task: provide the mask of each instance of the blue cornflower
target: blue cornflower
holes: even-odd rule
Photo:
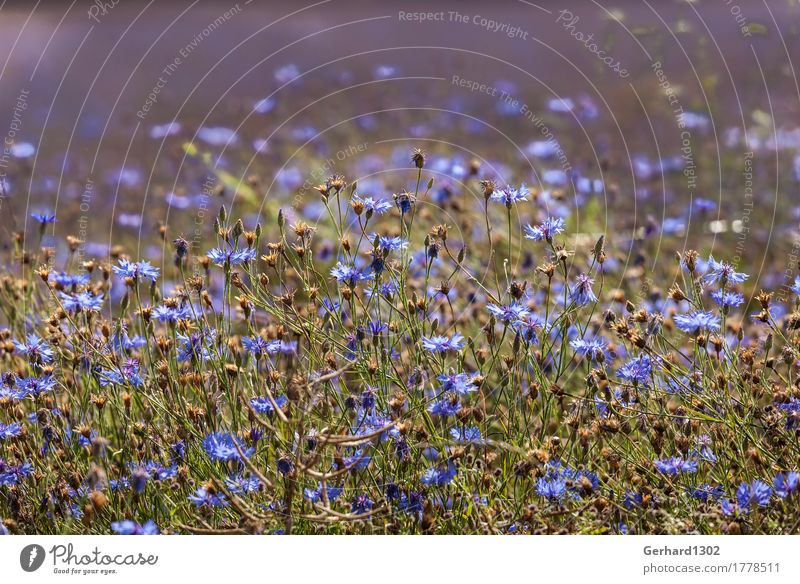
[[[373,288],[366,288],[365,293],[368,298],[372,298],[373,294],[378,294],[389,300],[391,300],[398,291],[399,287],[397,283],[393,281],[389,281],[381,284],[373,293]]]
[[[509,208],[515,203],[528,200],[527,199],[528,192],[523,182],[519,188],[514,188],[510,186],[507,186],[502,189],[494,191],[490,196],[491,200],[504,203]]]
[[[567,492],[566,481],[564,477],[557,475],[549,475],[538,478],[536,485],[536,492],[541,496],[553,502],[559,502],[563,500]]]
[[[702,330],[711,331],[715,331],[720,329],[719,317],[708,311],[695,311],[685,315],[677,315],[673,317],[674,322],[678,329],[691,334],[696,334]]]
[[[720,485],[714,486],[707,483],[703,483],[692,488],[687,488],[687,492],[693,497],[701,501],[717,500],[721,499],[724,494],[724,488]]]
[[[246,352],[251,354],[257,358],[260,358],[263,354],[274,353],[275,343],[279,341],[268,341],[258,335],[254,337],[243,337],[241,340],[243,346]]]
[[[114,532],[121,535],[159,535],[159,530],[156,524],[151,520],[149,520],[143,525],[131,520],[125,520],[112,522],[111,527]]]
[[[0,440],[6,440],[20,435],[22,431],[22,424],[18,422],[7,425],[0,423]]]
[[[304,488],[304,496],[313,503],[319,502],[323,500],[323,485],[319,483],[318,489]],[[341,487],[338,487],[327,485],[327,497],[329,502],[335,501],[342,494],[343,490]]]
[[[477,426],[461,426],[457,428],[455,427],[450,429],[450,434],[453,439],[458,442],[480,442],[482,438],[480,430]]]
[[[420,480],[424,484],[428,486],[445,486],[449,484],[457,474],[457,470],[455,465],[452,460],[449,460],[446,467],[429,468]]]
[[[262,489],[262,484],[259,478],[253,476],[247,477],[240,475],[233,475],[225,479],[225,485],[233,494],[242,495],[257,492]]]
[[[458,351],[464,347],[464,338],[461,334],[456,332],[449,338],[445,336],[422,337],[422,344],[424,349],[430,352],[437,353],[451,351]]]
[[[396,205],[401,212],[401,214],[406,214],[412,209],[416,202],[416,199],[414,195],[405,191],[398,194],[393,195]]]
[[[383,214],[392,208],[392,204],[388,201],[380,199],[376,200],[371,197],[360,197],[357,195],[353,195],[351,205],[354,206],[357,204],[363,205],[363,208],[368,214],[373,213],[377,215]]]
[[[461,403],[454,394],[447,394],[440,399],[431,403],[427,409],[430,414],[436,416],[448,417],[456,415],[461,410]]]
[[[529,313],[524,317],[513,322],[513,327],[523,340],[532,345],[537,345],[539,342],[538,332],[545,329],[545,320],[535,313]]]
[[[800,473],[792,471],[791,472],[779,473],[775,476],[773,483],[773,487],[776,495],[781,498],[785,498],[800,488]]]
[[[442,392],[452,391],[460,395],[466,395],[477,390],[477,385],[475,381],[476,375],[464,373],[446,375],[441,373],[437,378],[441,385]]]
[[[795,294],[800,296],[800,276],[797,276],[794,281],[793,285],[789,289]]]
[[[52,272],[49,277],[49,280],[55,284],[64,288],[69,288],[69,287],[85,285],[90,281],[90,275],[86,273],[80,274],[71,274],[63,272]]]
[[[49,344],[44,340],[35,334],[28,334],[24,342],[14,341],[14,346],[19,353],[26,356],[33,363],[43,363],[47,364],[52,363],[54,359],[53,352]]]
[[[657,469],[664,474],[672,476],[682,473],[695,473],[698,468],[698,462],[693,460],[685,460],[679,456],[659,460],[654,460],[654,464]]]
[[[204,487],[200,487],[196,489],[195,493],[189,496],[188,500],[198,507],[220,507],[227,506],[229,503],[223,493],[211,493]]]
[[[193,332],[188,335],[180,334],[177,335],[179,342],[177,358],[181,362],[193,359],[200,361],[207,361],[211,356],[209,349],[212,345],[214,337],[216,333],[213,329],[205,329],[207,330]]]
[[[636,507],[640,507],[643,503],[643,496],[639,493],[627,489],[623,497],[623,504],[626,509],[632,509]]]
[[[224,265],[234,266],[250,262],[256,258],[257,254],[257,250],[249,247],[240,249],[229,249],[215,248],[208,251],[206,255],[216,266],[226,266]]]
[[[491,303],[487,305],[487,310],[497,318],[501,322],[505,324],[511,323],[515,321],[522,320],[527,317],[529,313],[526,307],[513,301],[511,304],[504,306],[500,306]]]
[[[769,503],[773,489],[765,482],[758,480],[754,480],[751,484],[745,483],[741,483],[736,492],[736,497],[738,504],[741,509],[748,509],[754,504],[760,507],[766,507]]]
[[[137,262],[131,262],[125,259],[120,259],[117,265],[112,268],[115,274],[122,278],[129,278],[135,281],[142,279],[148,279],[155,282],[159,276],[160,270],[150,264],[150,262],[144,260]]]
[[[44,393],[48,393],[53,390],[56,384],[56,379],[51,375],[47,375],[42,377],[28,377],[18,379],[17,384],[18,391],[17,394],[18,399],[23,399],[27,397],[37,397]]]
[[[617,370],[618,377],[636,383],[645,383],[650,377],[652,369],[651,359],[649,355],[642,355],[642,356],[632,359],[627,362]]]
[[[192,318],[191,312],[188,306],[169,306],[164,304],[160,304],[153,309],[152,316],[162,323],[176,324],[180,320],[187,320]]]
[[[264,415],[270,415],[274,414],[275,409],[268,397],[265,396],[251,397],[250,404],[257,413]],[[284,395],[280,395],[274,398],[275,403],[279,408],[283,408],[288,402],[288,398]]]
[[[690,453],[691,456],[713,463],[717,462],[717,457],[711,448],[711,440],[709,436],[704,434],[699,437],[697,448],[693,449]]]
[[[744,298],[743,294],[736,292],[721,290],[716,290],[711,293],[711,297],[718,305],[724,309],[726,309],[739,306],[744,303]]]
[[[737,284],[742,283],[749,278],[748,274],[736,272],[732,265],[724,262],[718,262],[710,255],[708,262],[708,271],[702,279],[706,284],[721,283],[723,286],[727,284]]]
[[[63,293],[59,293],[64,310],[70,313],[76,313],[80,311],[90,312],[94,312],[98,311],[102,308],[104,296],[103,294],[95,295],[87,291],[72,295]]]
[[[355,498],[352,502],[351,509],[351,513],[356,514],[365,514],[374,507],[374,503],[367,494],[362,494]]]
[[[330,274],[339,282],[347,285],[352,288],[359,282],[371,279],[371,275],[366,273],[352,265],[347,265],[337,261],[337,264],[330,270]]]
[[[524,237],[529,240],[538,241],[545,240],[550,243],[555,236],[563,232],[566,224],[563,218],[553,218],[551,217],[544,220],[540,225],[536,226],[526,225],[524,228],[525,233]]]
[[[371,236],[371,241],[375,241],[377,238],[377,247],[379,250],[396,251],[404,249],[408,246],[408,242],[404,240],[399,236],[380,236],[373,233]]]
[[[56,222],[56,216],[54,213],[46,212],[47,211],[39,213],[40,212],[35,212],[31,214],[31,217],[43,226],[52,223]]]
[[[589,275],[582,273],[576,278],[576,283],[570,291],[570,298],[576,305],[581,306],[597,301],[597,296],[593,293],[592,286],[595,282]]]
[[[21,480],[33,474],[34,470],[32,463],[27,462],[17,465],[9,465],[2,459],[0,459],[0,486],[6,485],[11,486],[17,485]]]
[[[144,381],[139,373],[140,368],[139,361],[135,359],[128,359],[125,364],[121,367],[119,371],[107,369],[99,372],[98,377],[101,387],[106,387],[109,385],[123,385],[128,383],[135,387],[143,385]]]
[[[246,448],[240,439],[228,433],[219,432],[215,432],[206,435],[203,441],[203,448],[212,460],[224,461],[235,460],[239,460],[240,456],[234,443],[238,444],[245,457],[249,458],[255,451],[254,447]]]
[[[574,349],[576,353],[592,360],[601,360],[605,355],[607,345],[605,339],[599,338],[585,339],[581,338],[577,338],[570,341],[570,346]]]

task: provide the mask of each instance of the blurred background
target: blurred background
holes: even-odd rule
[[[237,205],[252,218],[273,216],[278,205],[297,216],[314,217],[312,186],[337,171],[364,182],[375,195],[388,195],[405,186],[392,170],[408,168],[411,147],[427,149],[438,183],[458,192],[474,190],[465,179],[471,171],[509,183],[525,182],[578,209],[586,230],[633,236],[648,228],[676,238],[667,251],[680,250],[700,238],[722,248],[778,283],[796,269],[800,127],[800,87],[792,55],[797,55],[800,8],[795,0],[597,1],[399,2],[356,0],[291,1],[6,1],[0,5],[0,131],[7,145],[0,166],[4,187],[1,222],[5,234],[30,228],[30,211],[47,209],[59,215],[51,235],[76,235],[86,242],[87,255],[103,256],[118,242],[136,242],[144,256],[158,252],[147,244],[158,225],[206,237],[219,204]]]

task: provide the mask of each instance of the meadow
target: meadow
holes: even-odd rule
[[[725,106],[708,113],[677,86],[687,80],[657,60],[639,73],[638,102],[610,82],[608,90],[630,115],[610,120],[602,101],[579,91],[554,97],[539,89],[474,74],[464,67],[425,94],[442,107],[396,106],[421,86],[409,80],[401,97],[390,85],[412,66],[373,65],[309,80],[293,64],[274,69],[272,83],[289,85],[280,95],[238,97],[213,120],[193,116],[115,121],[91,170],[85,157],[65,163],[58,144],[20,142],[4,164],[4,239],[0,268],[0,533],[23,534],[786,534],[800,532],[800,281],[796,235],[799,130],[752,107],[745,132]],[[337,87],[368,89],[370,100],[312,107],[316,93],[334,95]],[[727,94],[704,78],[712,103],[723,103]],[[102,166],[109,152],[126,154],[125,163]],[[372,79],[388,79],[386,86],[366,88]]]

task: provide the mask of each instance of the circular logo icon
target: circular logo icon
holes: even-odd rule
[[[20,554],[20,564],[23,570],[27,572],[33,572],[41,567],[45,559],[45,551],[43,547],[37,544],[30,544],[23,548]]]

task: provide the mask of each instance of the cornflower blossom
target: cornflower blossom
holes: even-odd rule
[[[64,272],[52,272],[49,276],[49,281],[63,288],[68,288],[86,285],[90,280],[90,275],[86,273],[80,274],[71,274]]]
[[[379,250],[394,251],[398,251],[408,247],[408,242],[399,236],[382,236],[373,233],[369,239],[374,242],[377,238],[377,247]]]
[[[570,298],[576,305],[581,306],[589,304],[598,300],[592,289],[595,280],[588,275],[582,272],[576,279],[576,283],[570,291]]]
[[[652,363],[649,355],[642,355],[642,356],[632,359],[627,362],[617,370],[618,377],[636,383],[645,383],[650,377],[652,370]]]
[[[180,306],[168,306],[164,304],[160,304],[152,310],[152,316],[162,323],[176,324],[180,320],[188,320],[192,318],[192,313],[189,307],[184,305]]]
[[[495,304],[488,304],[486,308],[492,314],[502,323],[507,324],[526,318],[528,316],[529,312],[526,307],[516,302],[512,302],[510,305],[499,306]]]
[[[769,504],[772,493],[772,488],[766,483],[760,480],[755,480],[750,483],[741,483],[736,491],[736,499],[740,509],[749,510],[754,506],[765,507]]]
[[[477,390],[477,385],[475,381],[479,374],[458,373],[449,375],[441,374],[437,378],[441,385],[441,391],[444,392],[452,391],[460,395],[466,395]]]
[[[257,257],[257,249],[248,247],[247,248],[231,249],[215,248],[208,251],[206,255],[216,266],[235,266],[251,262]]]
[[[554,237],[564,231],[566,223],[563,218],[555,218],[551,217],[544,220],[540,225],[536,226],[526,225],[524,228],[525,233],[524,237],[529,240],[538,241],[544,240],[548,242],[552,242]]]
[[[241,458],[236,446],[238,445],[245,457],[249,458],[255,451],[254,447],[246,448],[240,439],[228,433],[219,432],[215,432],[206,435],[203,441],[203,448],[212,460],[222,461],[237,460]]]
[[[557,476],[552,476],[548,477],[540,477],[536,483],[536,492],[541,496],[553,502],[561,502],[565,497],[567,493],[566,481],[563,477]]]
[[[355,209],[358,205],[362,206],[364,211],[370,214],[380,215],[392,209],[392,205],[389,201],[380,199],[374,199],[371,197],[361,197],[354,194],[351,200],[351,204]]]
[[[492,201],[504,203],[507,208],[511,208],[512,205],[519,202],[527,201],[528,191],[523,183],[519,188],[508,186],[498,190],[496,190],[489,196]]]
[[[440,353],[450,351],[460,351],[465,345],[464,338],[461,334],[456,332],[449,338],[445,336],[422,337],[422,345],[425,350],[434,353]]]
[[[269,341],[259,336],[253,337],[243,337],[241,340],[243,346],[246,352],[257,358],[259,358],[265,354],[271,354],[277,351],[280,341],[274,340]]]
[[[223,507],[229,505],[229,502],[223,493],[212,493],[205,487],[198,487],[193,494],[188,497],[188,500],[197,507]]]
[[[570,345],[576,353],[589,359],[597,361],[601,360],[605,356],[607,345],[606,339],[596,338],[589,339],[577,338],[570,341]]]
[[[19,436],[22,432],[22,424],[19,422],[8,424],[4,424],[0,423],[0,441],[2,441]]]
[[[480,442],[482,438],[480,429],[476,426],[458,426],[450,429],[450,435],[456,442]]]
[[[35,212],[30,215],[36,221],[43,227],[48,224],[55,223],[56,221],[56,214],[48,212]]]
[[[56,384],[56,379],[51,375],[46,375],[42,377],[31,377],[21,378],[17,380],[17,399],[23,399],[29,397],[38,397],[43,394],[48,393],[54,389]]]
[[[429,468],[425,473],[420,480],[421,483],[428,486],[446,486],[454,479],[457,474],[457,470],[455,464],[449,460],[446,466],[434,468]]]
[[[224,483],[229,490],[234,494],[239,495],[244,495],[257,492],[261,490],[263,486],[260,479],[253,476],[247,477],[240,475],[234,475],[225,479]]]
[[[711,256],[708,261],[708,271],[704,276],[702,281],[706,284],[720,283],[724,286],[728,284],[741,284],[749,278],[748,274],[736,272],[734,267],[731,264],[717,261]]]
[[[143,525],[131,520],[126,519],[126,520],[117,521],[111,523],[111,527],[114,532],[120,535],[157,535],[160,533],[156,524],[151,520],[149,520]]]
[[[358,496],[352,501],[351,508],[351,513],[360,515],[365,514],[371,510],[374,506],[374,502],[369,497],[366,493]]]
[[[777,496],[782,499],[787,497],[791,494],[797,492],[800,487],[800,473],[792,471],[790,472],[780,473],[776,474],[773,483],[773,488],[776,495]]]
[[[0,486],[13,486],[19,484],[19,482],[33,474],[34,470],[32,463],[28,462],[15,465],[11,465],[1,458],[0,459]]]
[[[679,456],[658,460],[654,460],[654,466],[661,472],[666,475],[672,476],[680,474],[695,473],[698,468],[698,462],[694,460],[686,460]]]
[[[28,334],[23,342],[14,341],[14,346],[17,352],[25,356],[33,363],[41,363],[48,364],[52,363],[54,359],[54,355],[50,346],[46,341],[35,334]]]
[[[59,295],[63,307],[65,311],[73,314],[81,311],[88,312],[96,312],[102,309],[104,298],[103,294],[95,295],[87,291],[72,295],[61,292]]]
[[[795,294],[799,296],[800,296],[800,276],[797,276],[794,281],[793,285],[789,289]]]
[[[251,407],[258,413],[264,415],[271,415],[275,413],[275,408],[271,400],[265,396],[259,396],[251,398],[250,403]],[[288,402],[288,398],[284,395],[280,395],[273,398],[276,405],[280,408],[285,407]]]
[[[321,484],[316,488],[318,489],[304,488],[304,497],[311,502],[315,503],[323,501],[323,485]],[[340,497],[343,492],[343,488],[327,485],[326,490],[327,497],[329,502],[334,502]]]
[[[701,331],[716,331],[720,329],[720,321],[719,317],[708,311],[695,311],[685,315],[675,315],[673,319],[677,328],[685,333],[696,334]]]
[[[430,414],[435,416],[448,417],[455,416],[461,409],[461,403],[455,396],[455,394],[447,394],[430,404],[427,409]]]
[[[330,269],[330,273],[337,281],[352,288],[359,282],[372,279],[371,275],[351,265],[347,265],[337,261],[337,265]]]
[[[531,345],[535,345],[539,343],[538,332],[544,329],[543,321],[544,320],[537,315],[531,313],[520,319],[514,321],[513,326],[516,331],[524,341]]]
[[[410,212],[416,203],[416,197],[412,194],[407,192],[403,192],[398,194],[393,194],[395,203],[398,208],[403,215]]]
[[[137,262],[131,262],[125,259],[120,259],[117,265],[112,267],[113,271],[118,277],[125,278],[129,278],[135,282],[145,279],[148,279],[154,282],[158,279],[160,272],[158,268],[152,266],[149,262],[144,260]]]
[[[209,349],[213,344],[213,339],[216,333],[213,329],[206,329],[206,330],[193,332],[187,335],[181,334],[177,335],[179,342],[177,357],[178,361],[182,362],[194,359],[201,361],[206,361],[212,356]]]
[[[721,290],[716,290],[711,293],[711,297],[718,305],[724,309],[727,309],[737,307],[744,303],[744,297],[741,293],[729,291]]]

